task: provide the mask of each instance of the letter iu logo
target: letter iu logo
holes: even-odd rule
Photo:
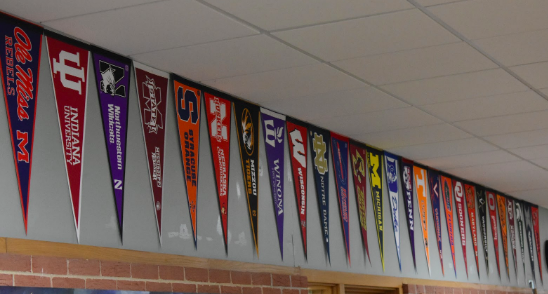
[[[53,57],[53,72],[61,74],[60,78],[62,85],[66,88],[71,89],[77,91],[81,96],[82,92],[81,82],[85,82],[84,68],[80,66],[80,57],[79,53],[74,54],[66,51],[61,51],[59,54],[59,61]],[[76,65],[77,67],[67,65],[67,61],[69,61]],[[67,79],[67,75],[74,77],[73,80]],[[74,81],[75,77],[78,81]]]

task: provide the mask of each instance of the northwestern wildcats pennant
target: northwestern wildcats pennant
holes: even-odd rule
[[[354,186],[358,211],[362,239],[370,264],[370,257],[368,247],[367,235],[366,214],[366,161],[367,155],[365,147],[359,143],[352,141],[350,143],[350,157],[352,169]]]
[[[15,169],[18,185],[25,231],[27,234],[29,198],[33,148],[37,97],[43,28],[13,17],[0,13],[0,34],[4,36],[3,47],[0,51],[0,74],[2,78],[3,91],[13,152]]]
[[[499,194],[497,194],[497,202],[499,219],[501,227],[501,236],[503,248],[503,253],[508,277],[510,280],[509,273],[508,249],[507,229],[506,210],[506,201],[505,197]]]
[[[393,226],[395,241],[396,248],[400,271],[401,271],[400,241],[399,209],[398,177],[398,158],[394,155],[385,151],[384,153],[385,163],[385,167],[387,186],[389,191],[389,195]]]
[[[415,250],[414,233],[414,216],[413,185],[413,176],[414,178],[413,169],[413,162],[405,158],[401,158],[400,163],[400,171],[402,191],[404,195],[404,201],[406,216],[409,237],[410,241],[412,257],[415,270],[416,270]]]
[[[439,255],[442,272],[444,276],[443,256],[442,251],[441,226],[440,196],[441,189],[440,186],[440,177],[438,173],[433,170],[429,170],[430,193],[435,229]]]
[[[543,283],[542,265],[541,256],[541,248],[539,230],[539,217],[538,206],[532,204],[531,209],[532,221],[534,233],[535,241],[537,252],[537,259],[539,268],[539,272],[541,280],[541,283]]]
[[[480,274],[479,268],[478,249],[477,227],[476,208],[476,202],[475,198],[476,192],[475,186],[471,184],[465,184],[465,192],[466,202],[468,213],[472,238],[472,242],[474,250],[474,254],[476,263],[476,267],[478,272],[478,278]]]
[[[495,255],[499,276],[500,278],[499,250],[498,243],[498,233],[496,217],[496,201],[494,192],[490,191],[486,191],[488,208],[489,210],[489,215],[491,226],[494,245],[495,251]]]
[[[454,212],[452,200],[453,198],[452,196],[453,192],[452,183],[451,179],[445,176],[441,176],[441,183],[442,193],[445,211],[446,218],[446,222],[448,233],[449,241],[455,275],[457,275],[456,270],[455,251],[454,244],[455,238],[454,234],[453,213]]]
[[[350,264],[350,254],[349,225],[349,205],[348,194],[349,196],[348,187],[348,145],[349,143],[348,138],[344,137],[332,132],[331,135],[332,155],[335,174],[335,180],[337,188],[337,192],[342,226],[348,263]]]
[[[461,181],[457,180],[453,180],[454,194],[455,198],[456,208],[461,244],[466,272],[468,278],[467,254],[466,247],[466,229],[465,206],[465,194],[464,187]]]
[[[428,225],[428,220],[427,199],[428,187],[427,172],[424,168],[414,165],[413,167],[414,179],[420,218],[421,228],[423,235],[423,240],[427,262],[429,274],[431,275],[429,252]]]
[[[384,272],[385,267],[384,262],[384,236],[383,202],[382,191],[383,183],[382,176],[383,166],[382,151],[372,148],[368,148],[367,153],[367,161],[369,173],[370,185],[376,228],[381,260]]]

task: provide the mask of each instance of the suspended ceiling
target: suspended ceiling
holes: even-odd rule
[[[548,207],[548,17],[548,1],[544,0],[300,0],[183,0],[149,1],[145,0],[0,0],[0,9],[94,44],[101,46],[163,70],[175,73],[283,113],[315,124],[520,198]]]

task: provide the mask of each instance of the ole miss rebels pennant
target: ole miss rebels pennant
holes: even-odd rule
[[[349,142],[347,138],[332,132],[331,137],[332,151],[333,163],[335,174],[335,180],[337,191],[342,226],[348,263],[350,264],[349,218],[348,181],[348,146]]]
[[[525,283],[527,280],[525,261],[525,251],[524,246],[525,248],[524,234],[525,236],[523,225],[524,220],[524,216],[521,202],[517,200],[516,199],[514,203],[515,211],[515,215],[516,223],[518,231],[518,234],[520,242],[521,258],[523,266],[524,271],[524,275]]]
[[[258,106],[238,100],[234,101],[234,111],[238,141],[244,181],[244,189],[246,193],[248,202],[248,207],[252,231],[257,255],[259,255],[258,230],[258,197],[259,187],[258,174],[259,164],[258,160],[259,154],[259,118],[260,114]]]
[[[359,143],[350,140],[350,157],[352,169],[354,186],[358,211],[362,239],[370,264],[370,257],[368,247],[367,235],[366,214],[366,160],[367,156],[365,147]]]
[[[162,230],[163,179],[165,132],[167,109],[168,74],[136,62],[134,62],[134,65],[140,112],[149,172],[152,191],[152,199],[155,212],[160,243],[162,242],[161,236]]]
[[[20,196],[23,219],[26,233],[27,227],[30,183],[32,162],[34,131],[41,52],[41,45],[43,28],[13,17],[0,13],[0,33],[3,37],[3,47],[0,51],[0,72],[2,79],[3,90],[15,164],[15,168]]]
[[[441,225],[440,197],[441,188],[440,187],[440,178],[439,173],[435,171],[430,169],[428,174],[430,185],[430,189],[431,203],[435,228],[436,236],[438,247],[438,251],[440,259],[442,274],[444,275],[443,257],[442,250]]]
[[[285,116],[268,110],[261,107],[261,117],[263,125],[263,131],[265,143],[265,151],[266,153],[270,178],[273,203],[279,242],[282,260],[283,260],[283,244],[284,222],[284,164],[285,160],[284,155],[284,138]]]
[[[478,274],[478,278],[480,275],[478,255],[478,247],[477,230],[476,209],[476,205],[475,194],[476,196],[475,186],[471,184],[465,184],[465,196],[468,213],[469,223],[470,221],[470,227],[472,238],[472,242],[474,250],[474,254],[476,262],[476,266]]]
[[[369,173],[370,185],[376,228],[381,260],[384,272],[385,267],[384,262],[384,237],[383,200],[382,194],[383,181],[382,177],[383,165],[382,151],[374,148],[367,148],[367,161]]]
[[[209,139],[213,164],[215,172],[216,188],[219,204],[219,209],[225,247],[227,253],[228,235],[228,229],[227,225],[228,215],[228,197],[230,149],[231,107],[231,102],[224,98],[205,92],[204,96],[206,111]]]
[[[497,202],[499,219],[501,227],[501,233],[504,257],[507,273],[508,278],[510,278],[509,275],[509,267],[508,254],[507,231],[506,208],[506,201],[505,197],[499,194],[497,194]]]
[[[480,228],[482,243],[483,248],[487,274],[489,274],[488,246],[487,237],[488,239],[487,232],[487,200],[486,196],[485,191],[482,187],[476,185],[476,196],[478,207],[479,224]]]
[[[290,155],[294,186],[300,225],[305,258],[307,258],[307,153],[308,147],[307,132],[307,128],[304,123],[290,118],[288,117],[286,122],[289,150]]]
[[[491,191],[486,191],[488,208],[489,210],[489,214],[491,226],[494,245],[495,251],[495,255],[499,276],[500,278],[499,250],[498,243],[499,245],[498,237],[498,233],[496,217],[496,204],[495,193]]]
[[[464,203],[465,201],[465,194],[464,187],[461,181],[457,180],[453,180],[453,184],[455,196],[456,209],[457,213],[461,244],[462,248],[464,261],[467,277],[468,277],[467,255],[466,246],[466,227],[465,223],[466,223]]]
[[[539,230],[539,219],[538,206],[534,205],[531,205],[531,209],[532,221],[534,232],[535,241],[537,252],[537,259],[539,268],[539,272],[541,280],[541,283],[543,283],[542,265],[541,256],[541,248]]]
[[[400,241],[399,209],[398,177],[398,158],[394,155],[385,151],[384,153],[385,161],[385,170],[386,174],[387,186],[389,191],[389,195],[392,218],[393,227],[397,254],[400,270],[401,271]]]
[[[522,202],[523,210],[523,214],[525,221],[525,228],[526,236],[528,247],[531,268],[533,279],[536,280],[535,273],[534,251],[533,246],[534,246],[533,225],[532,215],[531,211],[532,205],[526,202]]]
[[[198,176],[198,167],[200,135],[201,107],[201,92],[198,85],[175,75],[172,76],[179,134],[183,166],[183,174],[185,181],[187,195],[187,199],[191,220],[195,248],[197,248],[197,208]]]
[[[455,254],[454,243],[454,234],[453,213],[452,192],[453,192],[451,179],[445,176],[441,176],[441,185],[444,204],[446,218],[446,222],[451,252],[452,258],[455,273],[455,277],[457,275],[456,270]]]
[[[508,218],[508,225],[512,250],[514,263],[514,268],[516,276],[517,277],[518,270],[517,267],[517,250],[516,246],[515,229],[514,206],[514,202],[512,198],[510,197],[506,197],[507,214]]]
[[[320,222],[323,233],[323,239],[325,248],[329,262],[330,262],[329,235],[329,174],[328,153],[330,141],[330,132],[311,125],[309,127],[310,148],[313,161],[314,177],[319,210]]]
[[[402,191],[404,195],[404,201],[406,216],[408,231],[410,242],[413,261],[414,267],[416,271],[415,251],[414,234],[414,223],[413,184],[413,161],[401,157],[400,163],[400,171]]]
[[[93,54],[96,82],[98,89],[103,127],[107,149],[116,210],[120,235],[123,239],[123,215],[126,151],[128,112],[129,83],[130,83],[129,73],[131,61],[128,59],[94,47]]]
[[[421,227],[423,235],[423,240],[427,262],[429,274],[431,275],[429,252],[428,225],[428,219],[427,200],[428,186],[427,173],[426,169],[416,165],[414,165],[413,168],[414,179],[420,218]]]
[[[82,173],[84,153],[85,121],[87,98],[88,71],[89,53],[87,45],[52,33],[48,31],[46,40],[51,70],[62,141],[65,164],[68,180],[78,241],[80,236],[81,196]]]

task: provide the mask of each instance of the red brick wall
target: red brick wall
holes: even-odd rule
[[[499,291],[471,288],[445,287],[425,285],[403,284],[402,291],[403,289],[403,294],[527,294],[532,293],[530,289],[525,288],[518,291]]]
[[[152,291],[166,291],[194,293],[264,294],[307,294],[308,282],[306,276],[234,271],[175,266],[128,263],[82,259],[69,259],[65,258],[6,254],[0,254],[0,285],[37,287],[76,288],[117,290]]]

